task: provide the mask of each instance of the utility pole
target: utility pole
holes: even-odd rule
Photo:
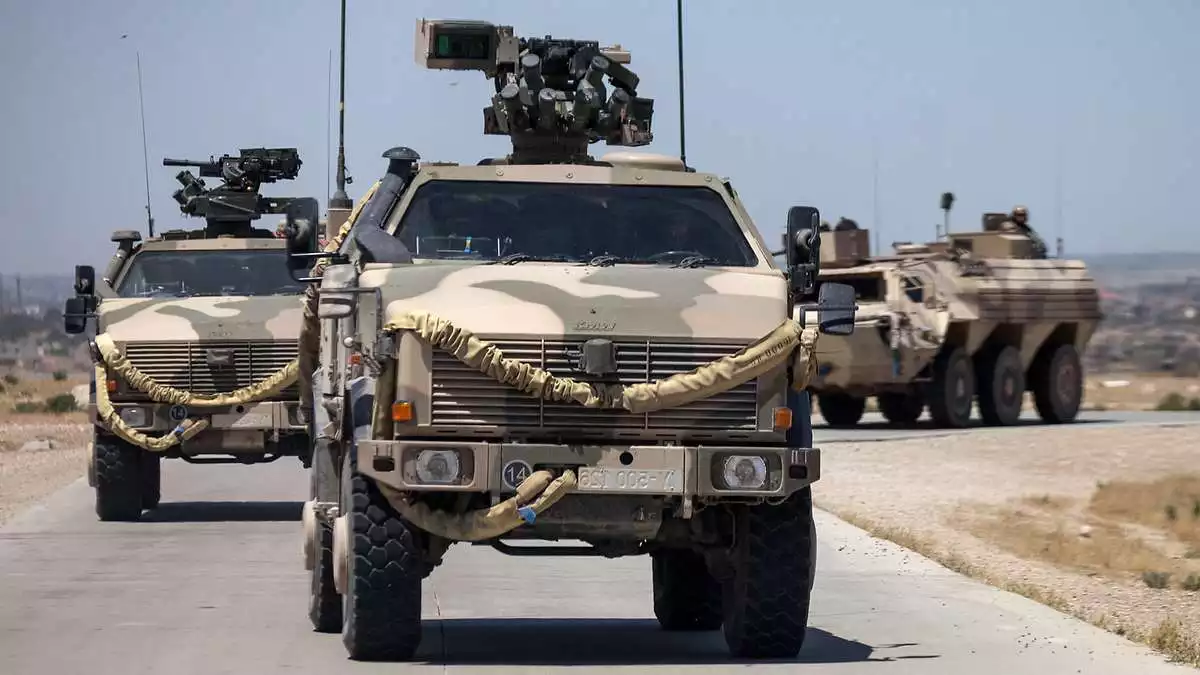
[[[346,35],[346,0],[342,0],[340,22],[340,62],[338,115],[339,119],[337,164],[336,177],[336,190],[328,203],[326,225],[326,238],[331,241],[348,218],[353,204],[345,190],[345,185],[353,180],[346,176],[344,140]]]
[[[874,137],[872,145],[872,198],[873,220],[871,227],[876,233],[874,240],[874,247],[873,255],[878,255],[882,229],[881,224],[881,218],[878,197],[878,173],[879,169],[878,154],[878,139]]]

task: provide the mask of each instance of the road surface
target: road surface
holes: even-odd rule
[[[164,464],[164,504],[140,524],[99,523],[92,513],[92,492],[82,479],[0,529],[0,674],[174,675],[465,672],[492,673],[548,672],[570,664],[574,673],[673,671],[712,673],[773,672],[962,674],[1061,673],[1162,675],[1195,671],[1166,663],[1159,655],[1028,600],[970,580],[820,513],[818,571],[809,636],[798,663],[737,663],[729,660],[719,633],[667,634],[652,619],[649,565],[647,559],[507,558],[487,548],[458,545],[425,585],[426,637],[417,663],[369,664],[348,661],[338,636],[313,633],[306,617],[308,577],[302,566],[299,515],[308,484],[300,464],[284,460],[265,466],[191,466],[174,460]]]
[[[850,429],[835,429],[828,427],[818,414],[814,414],[814,441],[816,445],[836,441],[880,441],[970,433],[972,429],[982,428],[978,419],[973,420],[973,426],[965,429],[935,429],[925,414],[913,429],[891,428],[879,413],[865,413],[859,425]],[[1173,412],[1145,411],[1082,411],[1075,423],[1083,428],[1120,424],[1125,425],[1200,424],[1200,412],[1187,411]],[[1042,423],[1033,411],[1025,411],[1019,424],[1001,430],[1018,433],[1038,428]]]

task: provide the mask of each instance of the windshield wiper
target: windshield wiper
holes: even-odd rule
[[[700,255],[686,256],[671,267],[678,268],[694,268],[710,264],[720,262],[717,260],[707,256]]]
[[[521,252],[515,252],[501,257],[495,260],[489,261],[482,264],[501,264],[510,265],[527,261],[558,262],[564,262],[569,261],[567,257],[562,255],[544,256],[534,256],[530,254]]]
[[[628,262],[628,260],[619,256],[607,254],[602,254],[594,257],[587,261],[586,265],[591,266],[611,266],[621,262]]]

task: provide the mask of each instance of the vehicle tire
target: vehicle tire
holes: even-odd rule
[[[141,449],[117,438],[98,434],[95,439],[95,511],[101,521],[139,521],[142,511],[142,496]]]
[[[806,636],[810,599],[815,570],[814,528],[811,494],[811,487],[806,487],[778,505],[767,504],[735,507],[735,540],[732,553],[732,576],[724,585],[723,621],[725,639],[732,656],[744,658],[795,658],[802,646]]]
[[[993,426],[1011,426],[1019,421],[1024,398],[1025,380],[1019,352],[1013,346],[1006,346],[996,350],[990,350],[981,355],[977,362],[978,402],[981,418],[985,424]]]
[[[351,659],[362,661],[404,661],[413,658],[421,638],[421,583],[423,576],[422,555],[414,532],[397,514],[369,480],[352,470],[353,452],[346,452],[342,467],[342,490],[339,512],[348,515],[352,541],[348,542],[347,584],[343,598],[343,643]]]
[[[141,490],[141,502],[142,508],[147,510],[154,509],[159,505],[161,498],[161,458],[159,454],[147,451],[143,451],[140,456]]]
[[[1040,363],[1035,365],[1032,385],[1036,410],[1043,421],[1050,424],[1057,424],[1075,421],[1082,401],[1083,387],[1083,379],[1082,368],[1077,350],[1071,344],[1062,344],[1046,350],[1039,358]]]
[[[933,364],[933,379],[929,386],[928,399],[930,416],[938,427],[962,428],[969,424],[975,392],[974,370],[970,359],[962,348],[950,347],[938,355]]]
[[[691,550],[669,549],[651,554],[652,569],[654,611],[662,629],[669,631],[709,631],[719,629],[722,623],[722,586],[709,572],[704,556]]]
[[[343,623],[343,600],[336,588],[333,574],[334,556],[332,523],[317,520],[316,557],[314,566],[310,573],[309,617],[315,631],[322,633],[340,633]],[[310,469],[312,479],[311,498],[318,497],[316,486],[317,477],[316,473],[321,466],[332,473],[332,463],[326,462],[313,465]]]
[[[831,392],[818,394],[820,413],[829,426],[836,428],[854,427],[861,419],[865,410],[865,398],[852,396],[848,394]]]
[[[918,392],[890,392],[877,395],[877,403],[881,413],[891,425],[905,427],[914,425],[924,411],[925,405],[924,397]]]

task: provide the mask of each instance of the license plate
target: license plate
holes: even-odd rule
[[[271,415],[266,413],[252,413],[232,414],[218,416],[214,415],[213,426],[217,428],[236,429],[270,429],[273,425],[273,419]]]
[[[600,467],[581,467],[577,472],[578,484],[577,489],[581,491],[651,493],[670,494],[683,493],[682,472],[675,469],[635,469]]]

